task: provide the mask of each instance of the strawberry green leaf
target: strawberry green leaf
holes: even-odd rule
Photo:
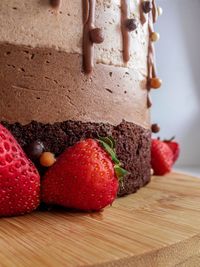
[[[116,174],[119,180],[121,181],[125,175],[127,175],[129,172],[118,165],[115,165],[114,168]]]
[[[107,137],[112,141],[113,149],[117,148],[116,147],[116,143],[113,137],[111,136]]]
[[[112,160],[115,164],[120,164],[120,162],[117,158],[116,154],[112,148],[105,142],[99,139],[100,140],[97,140],[109,155],[111,156]]]
[[[113,138],[111,137],[99,137],[99,139],[97,140],[99,143],[103,148],[111,157],[112,161],[115,163],[114,168],[115,173],[118,179],[121,184],[122,187],[123,185],[123,179],[125,175],[129,174],[129,172],[121,167],[121,163],[120,162],[117,158],[116,153],[114,149],[115,149],[115,142]]]
[[[175,140],[175,136],[173,136],[169,139],[164,139],[163,142],[171,142]]]
[[[115,147],[115,143],[114,139],[110,136],[108,137],[103,137],[99,136],[98,139],[104,142],[110,146],[110,148],[114,149]]]

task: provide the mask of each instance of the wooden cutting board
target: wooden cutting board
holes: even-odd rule
[[[102,213],[70,213],[66,211],[42,212],[36,212],[26,216],[11,218],[0,219],[0,267],[45,267],[88,266],[123,267],[127,266],[146,267],[166,266],[187,267],[200,267],[200,180],[192,177],[180,174],[171,174],[164,177],[153,177],[152,182],[146,187],[142,189],[137,193],[123,198],[117,199],[112,207],[106,208]]]

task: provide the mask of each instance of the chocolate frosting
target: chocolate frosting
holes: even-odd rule
[[[5,44],[0,44],[0,83],[1,87],[0,92],[0,119],[12,122],[18,122],[25,124],[33,120],[46,123],[52,123],[67,120],[78,120],[86,122],[108,122],[115,125],[119,123],[124,119],[131,122],[134,122],[146,128],[149,128],[149,112],[146,107],[146,96],[147,94],[144,76],[141,72],[131,69],[102,64],[97,63],[91,76],[86,75],[81,72],[82,59],[82,55],[78,54],[62,52],[54,49],[40,48],[32,48],[24,46]]]

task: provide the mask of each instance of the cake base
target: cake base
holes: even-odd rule
[[[44,145],[46,151],[50,151],[58,156],[68,147],[83,139],[93,137],[91,138],[96,138],[99,136],[112,136],[116,142],[116,150],[118,158],[123,164],[123,166],[130,174],[125,177],[123,185],[118,194],[120,196],[135,192],[150,181],[150,154],[151,134],[150,130],[144,129],[144,128],[132,123],[124,121],[116,126],[110,124],[100,123],[85,123],[78,121],[68,121],[51,124],[42,124],[34,121],[24,126],[18,123],[10,124],[3,122],[3,125],[11,131],[25,151],[27,145],[37,140],[41,141]],[[41,174],[43,174],[46,169],[41,167],[37,162],[36,164]]]
[[[117,199],[114,203],[112,207],[106,208],[102,213],[78,213],[68,212],[63,210],[51,212],[35,212],[29,215],[12,218],[5,218],[1,219],[0,228],[0,262],[2,267],[10,267],[14,266],[27,267],[33,267],[37,266],[44,267],[78,266],[121,267],[135,266],[140,267],[170,267],[174,266],[181,267],[193,267],[200,266],[200,180],[180,174],[170,174],[164,177],[153,177],[151,183],[137,193],[129,196]]]

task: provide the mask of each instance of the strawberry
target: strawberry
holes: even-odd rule
[[[106,138],[98,141],[97,140],[89,139],[84,140],[77,143],[73,146],[69,148],[58,158],[56,162],[46,173],[42,181],[42,200],[48,204],[55,204],[70,208],[74,208],[87,211],[97,211],[112,203],[116,197],[119,185],[117,176],[120,177],[126,174],[127,172],[119,166],[119,162],[116,158],[113,148],[113,139]],[[107,151],[107,152],[102,148],[104,147]]]
[[[39,202],[40,182],[40,178],[37,170],[31,162],[26,156],[21,148],[15,139],[7,129],[0,124],[0,216],[12,216],[19,215],[30,212],[37,208]]]
[[[172,139],[168,140],[164,140],[165,143],[169,146],[173,153],[173,163],[175,163],[179,156],[180,152],[180,147],[178,143],[172,140],[174,140],[174,136]]]
[[[173,157],[174,159],[173,153],[169,146],[164,142],[160,140],[156,139],[152,139],[151,148],[151,165],[154,171],[154,174],[157,175],[163,175],[171,171],[171,170],[173,163]]]

